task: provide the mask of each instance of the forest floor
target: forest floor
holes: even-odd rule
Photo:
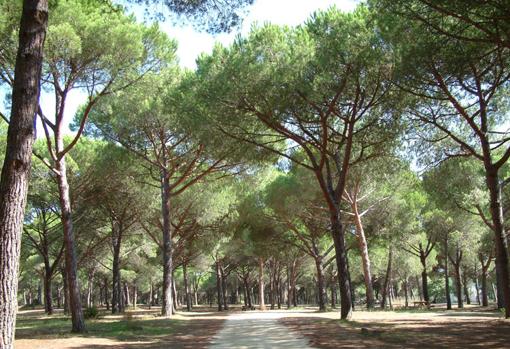
[[[418,310],[376,311],[354,311],[352,321],[346,322],[338,320],[338,312],[315,313],[301,314],[297,316],[281,318],[279,321],[308,339],[311,346],[322,349],[337,348],[485,348],[509,348],[510,338],[510,321],[503,319],[501,313],[496,310],[490,310],[478,307],[468,307],[449,311],[439,308]]]
[[[351,322],[338,321],[339,311],[320,313],[314,308],[260,312],[254,311],[242,312],[237,309],[227,312],[219,313],[210,308],[201,308],[191,313],[179,312],[171,319],[158,318],[159,308],[153,307],[151,311],[145,308],[129,311],[126,315],[112,316],[103,311],[99,319],[87,321],[87,333],[80,335],[70,333],[70,320],[58,312],[51,317],[44,315],[42,310],[24,310],[17,316],[16,349],[61,349],[92,348],[126,349],[185,348],[196,349],[207,348],[416,348],[507,348],[510,341],[510,321],[503,320],[500,312],[474,307],[449,311],[439,308],[427,310],[368,311],[355,311]]]
[[[160,310],[157,306],[149,310],[141,307],[136,310],[129,310],[125,315],[113,316],[102,310],[99,319],[86,321],[87,333],[78,335],[70,333],[71,321],[60,312],[52,316],[47,316],[40,310],[22,311],[18,314],[15,345],[16,349],[74,349],[79,348],[102,349],[154,349],[158,348],[187,349],[198,349],[207,348],[213,336],[221,329],[228,314],[206,311],[212,309],[203,309],[190,313],[180,312],[171,319],[165,319],[158,316]]]

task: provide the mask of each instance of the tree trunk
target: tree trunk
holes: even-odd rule
[[[163,226],[163,284],[162,307],[162,317],[171,317],[173,304],[172,297],[172,272],[173,268],[172,253],[172,238],[170,214],[170,196],[171,194],[170,189],[169,176],[166,170],[162,170],[162,204]]]
[[[405,301],[405,308],[407,308],[409,307],[408,290],[408,281],[407,276],[403,282],[403,285]]]
[[[349,279],[349,272],[347,264],[347,255],[345,246],[344,231],[341,224],[338,209],[334,212],[331,212],[331,229],[332,237],[334,242],[338,275],[339,289],[340,291],[341,319],[350,319],[352,316],[352,300],[351,289]]]
[[[124,292],[125,306],[128,307],[131,303],[130,295],[129,290],[129,286],[127,282],[125,280],[124,282]]]
[[[462,288],[462,278],[460,266],[461,265],[458,264],[454,265],[455,272],[456,290],[456,294],[458,306],[458,308],[463,308]]]
[[[357,203],[355,200],[352,206],[354,214],[355,222],[358,244],[362,261],[364,279],[366,292],[367,308],[369,309],[373,308],[375,303],[374,292],[372,282],[371,270],[370,261],[368,250],[368,246],[360,216],[358,210]]]
[[[15,66],[10,123],[8,128],[6,152],[0,179],[0,236],[0,349],[9,349],[13,347],[17,306],[18,271],[19,267],[20,245],[31,165],[32,149],[34,138],[34,117],[37,111],[40,88],[40,80],[43,55],[43,49],[48,17],[48,0],[24,0],[20,23],[18,49]]]
[[[444,246],[445,256],[444,260],[445,284],[445,294],[447,306],[447,310],[451,310],[452,308],[449,283],[448,261],[448,237],[445,237],[444,242]]]
[[[69,299],[68,286],[66,274],[64,269],[61,270],[61,271],[63,282],[63,293],[64,297],[63,308],[64,315],[68,315],[69,311]]]
[[[61,211],[61,217],[64,233],[65,255],[66,263],[65,263],[68,282],[69,298],[69,308],[71,313],[72,325],[72,332],[77,333],[85,332],[85,325],[81,301],[79,281],[77,274],[77,266],[74,231],[73,230],[72,213],[69,188],[65,158],[65,156],[56,162],[56,169],[59,173],[57,180],[59,191],[59,196]],[[60,151],[64,149],[63,135],[56,134],[57,144],[57,149]]]
[[[223,311],[223,307],[222,296],[223,293],[222,288],[222,284],[220,266],[220,262],[218,261],[216,262],[216,266],[217,290],[218,310],[219,311]]]
[[[509,268],[508,245],[507,237],[504,228],[504,222],[502,202],[501,187],[498,176],[498,170],[492,165],[486,165],[486,181],[490,196],[490,210],[492,218],[492,222],[493,230],[495,235],[494,239],[496,248],[496,272],[498,280],[498,287],[502,294],[500,301],[505,309],[505,318],[510,318],[510,273]]]
[[[425,302],[429,303],[430,301],[428,290],[428,279],[426,261],[426,257],[424,252],[420,247],[420,261],[423,269],[421,274],[422,280],[422,284],[423,298]]]
[[[386,305],[386,301],[389,289],[390,281],[391,283],[392,265],[393,251],[392,246],[389,247],[388,260],[387,267],[384,284],[382,291],[381,308],[384,309]]]
[[[186,307],[188,312],[192,311],[191,297],[190,293],[188,277],[187,270],[187,264],[185,263],[183,263],[183,277],[185,293]]]
[[[124,312],[123,304],[122,299],[121,275],[120,268],[120,253],[122,241],[122,237],[121,230],[118,224],[115,221],[112,226],[113,257],[112,270],[112,314],[116,314],[118,312]]]
[[[229,309],[228,304],[228,298],[227,293],[228,295],[227,284],[227,278],[223,271],[223,268],[220,266],[221,279],[222,283],[222,293],[224,310],[228,310]]]
[[[482,306],[487,307],[489,303],[488,301],[488,297],[487,278],[487,268],[486,268],[482,265],[481,285],[482,301]]]
[[[471,303],[469,291],[468,285],[468,281],[465,270],[462,271],[463,278],[462,276],[462,281],[464,293],[466,304],[470,305]]]
[[[318,297],[319,311],[326,311],[326,290],[324,273],[322,259],[321,257],[316,257],[315,260],[317,276],[317,283]]]
[[[178,298],[177,295],[177,291],[175,283],[175,279],[173,277],[173,271],[172,274],[172,301],[173,299],[172,308],[172,314],[176,314],[175,313],[177,310],[178,305],[177,302]]]
[[[260,310],[266,310],[266,308],[264,298],[264,273],[263,275],[264,269],[264,261],[262,257],[259,257],[259,304]]]
[[[138,291],[137,286],[135,283],[133,286],[133,308],[136,309],[138,300]]]
[[[46,259],[44,265],[45,263],[44,272],[44,295],[45,311],[48,315],[52,315],[53,313],[52,296],[52,280],[53,274],[48,260]]]
[[[106,306],[106,310],[110,310],[110,307],[108,299],[109,299],[108,284],[108,280],[106,276],[104,278],[104,301]]]

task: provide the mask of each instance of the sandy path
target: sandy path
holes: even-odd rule
[[[283,312],[244,312],[230,315],[227,319],[222,329],[213,339],[209,348],[214,349],[222,349],[265,348],[269,349],[274,348],[293,348],[312,349],[307,340],[278,322],[278,319],[286,316],[287,314]]]

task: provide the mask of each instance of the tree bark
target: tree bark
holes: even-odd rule
[[[386,301],[389,289],[390,281],[391,283],[392,266],[393,250],[392,246],[389,247],[388,260],[387,267],[384,284],[382,291],[381,308],[384,309],[386,305]]]
[[[163,226],[163,284],[162,307],[162,317],[171,317],[173,304],[172,297],[172,271],[173,267],[172,254],[172,237],[170,215],[170,199],[171,193],[170,188],[169,175],[166,170],[162,170],[162,204]]]
[[[353,211],[354,215],[358,244],[362,261],[364,279],[366,292],[367,308],[370,309],[374,307],[375,301],[374,292],[372,283],[372,279],[370,261],[368,250],[368,246],[365,235],[364,230],[358,210],[356,199],[354,199],[352,206]]]
[[[317,257],[319,258],[315,258],[316,269],[317,275],[317,283],[318,295],[319,311],[321,311],[325,312],[326,310],[326,290],[324,273],[322,259],[321,257]]]
[[[124,312],[123,304],[122,299],[121,275],[120,268],[120,253],[122,241],[122,235],[119,226],[116,222],[113,222],[112,227],[113,256],[112,271],[112,314],[120,312]]]
[[[218,261],[216,261],[216,269],[217,293],[218,307],[218,311],[223,311],[223,306],[222,295],[223,293],[222,288],[222,284],[220,266],[220,262]]]
[[[502,202],[501,187],[499,182],[498,171],[494,166],[486,164],[486,183],[489,190],[490,198],[490,210],[492,218],[492,222],[493,230],[495,235],[494,238],[496,249],[496,266],[498,282],[498,287],[502,294],[500,301],[505,309],[505,318],[510,318],[510,282],[508,248],[508,243],[506,233],[504,229],[504,222]]]
[[[259,257],[259,304],[260,310],[266,310],[265,302],[264,297],[264,261],[262,257]]]
[[[77,263],[75,245],[75,240],[72,219],[72,213],[69,186],[67,178],[67,172],[65,158],[63,156],[60,160],[56,161],[56,170],[58,171],[57,180],[59,191],[59,196],[61,211],[61,219],[63,224],[65,249],[66,271],[68,283],[69,297],[69,308],[71,313],[72,325],[72,332],[77,333],[85,332],[85,325],[82,308],[79,281],[77,274]],[[59,150],[64,149],[63,135],[57,133],[55,137],[57,141],[57,146]]]
[[[49,264],[49,262],[45,257],[44,276],[44,297],[45,311],[48,315],[52,315],[53,314],[52,291],[52,281],[53,273]]]
[[[334,212],[331,212],[331,232],[335,248],[339,287],[340,293],[340,298],[341,312],[340,310],[341,319],[350,319],[352,316],[352,300],[351,289],[349,279],[349,273],[347,263],[347,255],[345,245],[344,231],[341,224],[338,209]]]
[[[427,271],[426,258],[425,253],[421,247],[420,250],[420,262],[422,266],[422,271],[421,275],[422,281],[422,286],[423,298],[425,302],[430,303],[430,300],[428,290],[428,278]]]
[[[186,307],[188,312],[192,311],[191,297],[190,293],[188,277],[187,270],[187,264],[185,263],[183,263],[183,277],[185,293]]]
[[[448,261],[448,237],[446,236],[444,240],[444,250],[445,256],[444,260],[445,266],[444,264],[445,280],[445,294],[447,306],[447,310],[451,310],[452,308],[449,283]]]
[[[20,244],[31,164],[32,150],[34,139],[34,119],[37,111],[40,88],[40,81],[43,56],[43,50],[48,18],[48,0],[24,0],[20,23],[18,49],[16,58],[12,96],[12,104],[10,122],[8,130],[6,151],[0,179],[0,236],[0,349],[13,349],[17,306],[17,296]]]

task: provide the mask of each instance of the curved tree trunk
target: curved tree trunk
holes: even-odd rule
[[[0,183],[0,238],[0,349],[9,349],[13,347],[17,306],[17,296],[20,243],[31,166],[32,148],[34,137],[34,118],[37,110],[40,88],[40,80],[43,57],[43,50],[48,18],[48,0],[24,0],[20,24],[18,49],[15,66],[10,123],[8,130],[6,153],[2,169]]]

